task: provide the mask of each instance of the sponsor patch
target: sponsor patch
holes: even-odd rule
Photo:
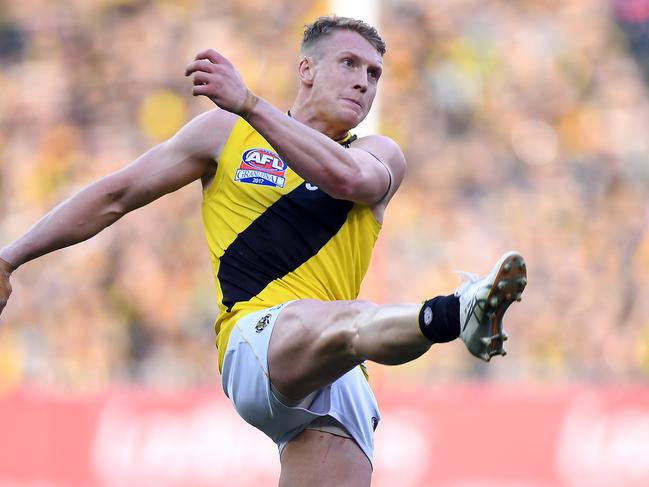
[[[286,180],[285,175],[287,166],[276,153],[262,148],[255,148],[247,150],[243,153],[241,163],[235,174],[234,180],[245,183],[274,187],[283,188]]]

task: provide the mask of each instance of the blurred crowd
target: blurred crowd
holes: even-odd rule
[[[649,99],[642,56],[646,26],[642,0],[518,0],[382,0],[379,27],[388,45],[380,91],[379,131],[395,139],[403,148],[410,170],[388,213],[361,296],[379,303],[416,302],[433,295],[450,293],[460,282],[455,269],[485,273],[504,250],[516,248],[527,258],[529,282],[523,302],[513,305],[507,317],[509,356],[486,365],[469,355],[460,342],[435,348],[422,359],[402,367],[370,367],[374,381],[454,381],[458,380],[639,382],[649,379],[649,136]],[[10,243],[53,206],[93,180],[124,165],[171,134],[192,117],[212,107],[209,101],[193,98],[183,69],[198,51],[212,46],[231,59],[254,91],[283,109],[289,108],[297,85],[295,73],[303,24],[329,12],[327,1],[276,1],[272,10],[255,0],[29,0],[14,2],[0,1],[0,246]],[[13,277],[14,294],[0,320],[0,392],[34,384],[60,390],[93,391],[119,383],[174,388],[218,383],[213,324],[216,311],[213,277],[200,221],[201,184],[196,183],[128,216],[92,240],[24,265]]]

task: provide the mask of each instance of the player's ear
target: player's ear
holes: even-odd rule
[[[305,84],[309,86],[313,84],[314,70],[314,59],[309,56],[305,56],[301,58],[298,67],[298,73],[300,81]]]

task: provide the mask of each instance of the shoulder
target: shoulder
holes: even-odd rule
[[[190,123],[194,122],[202,126],[208,126],[214,129],[225,130],[229,132],[234,124],[241,118],[237,115],[220,108],[214,108],[195,117]]]
[[[388,137],[380,135],[369,135],[358,139],[352,143],[351,147],[354,148],[364,150],[370,153],[388,167],[392,173],[394,177],[401,181],[406,169],[406,159],[399,145],[392,139]]]
[[[406,168],[406,161],[403,153],[397,143],[388,137],[379,135],[370,135],[358,139],[351,144],[350,150],[359,150],[370,154],[382,164],[387,170],[389,174],[389,184],[386,193],[381,200],[371,206],[372,211],[378,222],[383,222],[383,213],[387,205],[399,188],[405,176]]]
[[[173,145],[178,149],[194,155],[204,155],[214,159],[218,158],[221,151],[239,117],[220,108],[216,108],[201,114],[192,119],[175,134],[168,142]]]

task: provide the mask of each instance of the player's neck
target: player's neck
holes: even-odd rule
[[[318,113],[310,110],[305,105],[301,105],[296,102],[289,111],[290,115],[297,120],[310,127],[320,132],[334,140],[340,140],[348,133],[349,129],[340,127],[339,125],[335,126],[329,121],[318,115]]]

